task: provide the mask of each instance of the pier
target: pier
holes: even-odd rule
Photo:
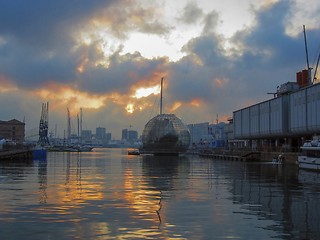
[[[4,161],[19,160],[29,160],[33,158],[32,150],[28,149],[13,149],[15,150],[0,151],[0,161]]]
[[[208,157],[208,158],[224,160],[235,161],[241,161],[248,162],[252,161],[259,162],[271,162],[275,156],[276,157],[282,155],[286,164],[296,164],[296,162],[298,158],[298,153],[296,152],[258,152],[252,151],[247,152],[243,151],[234,152],[219,152],[207,151],[203,151],[199,153],[199,156],[204,157]]]

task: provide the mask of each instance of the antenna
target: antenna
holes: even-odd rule
[[[163,78],[164,80],[163,76],[161,79],[160,92],[160,116],[162,113],[162,106],[163,96],[162,92],[163,84]]]

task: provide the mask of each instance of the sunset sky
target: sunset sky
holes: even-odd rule
[[[180,0],[89,0],[43,0],[0,0],[0,120],[17,119],[26,123],[26,136],[37,133],[43,102],[49,102],[49,131],[56,131],[59,138],[67,127],[67,107],[71,113],[73,127],[72,132],[76,131],[76,116],[83,108],[83,129],[88,129],[94,132],[96,127],[105,127],[115,140],[121,138],[121,129],[130,128],[141,133],[146,122],[159,112],[159,89],[160,79],[164,76],[164,113],[174,113],[186,123],[215,122],[218,114],[219,121],[225,121],[232,116],[233,111],[272,97],[266,93],[274,92],[280,84],[290,81],[295,81],[296,72],[306,68],[306,59],[302,25],[306,25],[310,66],[315,67],[320,44],[320,1],[284,0],[234,0],[216,1],[200,0],[196,1]]]

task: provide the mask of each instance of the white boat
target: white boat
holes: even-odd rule
[[[314,137],[314,139],[310,141],[306,141],[301,148],[302,152],[301,153],[299,157],[298,155],[298,164],[299,168],[305,169],[316,170],[320,171],[320,141],[318,137]]]
[[[276,164],[274,165],[279,164],[283,164],[284,162],[284,157],[281,153],[280,155],[274,157],[272,161],[272,164]]]

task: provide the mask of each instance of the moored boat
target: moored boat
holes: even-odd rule
[[[34,160],[45,160],[47,156],[47,149],[45,147],[38,145],[36,145],[36,146],[32,148],[32,155]]]
[[[298,164],[299,168],[320,171],[320,142],[319,137],[315,137],[310,141],[306,141],[301,148],[302,152],[301,153],[299,157],[298,155]]]
[[[140,151],[137,149],[129,149],[128,151],[128,155],[140,155]]]
[[[84,145],[59,145],[57,146],[47,146],[47,150],[49,151],[56,152],[88,152],[92,151],[93,147]]]

